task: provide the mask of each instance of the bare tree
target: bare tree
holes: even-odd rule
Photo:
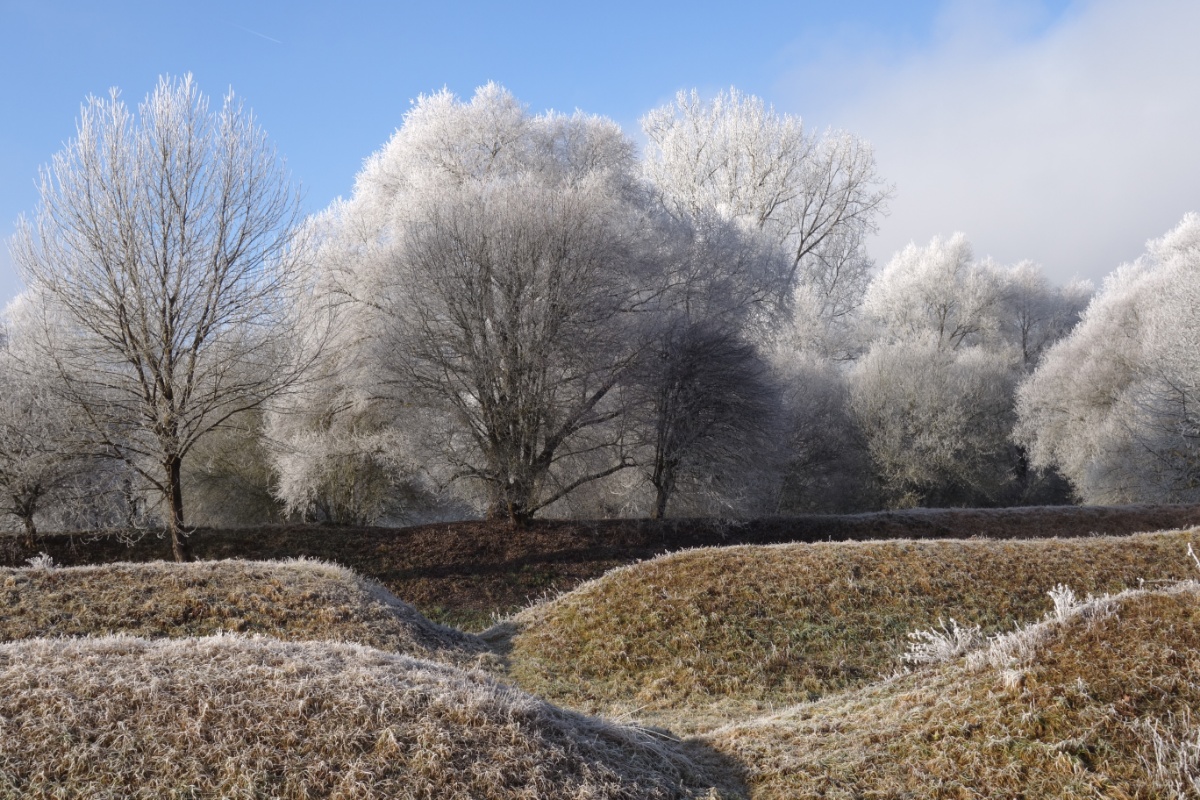
[[[650,340],[628,382],[638,407],[633,419],[640,447],[636,458],[655,494],[648,511],[655,518],[664,516],[673,497],[682,489],[680,500],[694,508],[729,507],[735,495],[745,495],[753,465],[764,465],[762,441],[776,420],[778,392],[755,342],[768,337],[767,331],[780,324],[772,299],[788,268],[781,250],[764,237],[710,210],[702,210],[661,229],[659,248],[663,290],[659,295],[652,325],[646,327]]]
[[[431,213],[410,227],[405,260],[406,291],[394,317],[405,352],[398,361],[408,385],[450,407],[474,446],[458,460],[456,475],[486,484],[490,516],[523,520],[581,485],[631,465],[610,428],[624,413],[619,393],[622,375],[636,358],[639,342],[630,325],[641,290],[628,270],[636,264],[618,208],[602,193],[545,190],[529,186],[464,198]],[[612,452],[596,470],[573,475],[568,466],[577,455],[603,448]]]
[[[763,461],[769,451],[766,440],[778,411],[778,391],[773,383],[768,366],[758,357],[754,347],[740,338],[735,330],[723,329],[719,325],[680,318],[665,326],[644,368],[643,384],[648,390],[652,453],[646,470],[655,495],[650,517],[665,518],[668,505],[680,484],[688,480],[722,484],[721,477],[734,471],[744,474]]]
[[[24,281],[46,301],[45,321],[57,346],[45,355],[57,365],[67,396],[86,417],[93,444],[129,462],[163,495],[175,558],[188,559],[181,474],[184,459],[197,441],[238,413],[254,408],[295,381],[302,366],[291,350],[287,334],[289,294],[297,278],[290,244],[298,214],[298,197],[279,158],[250,113],[230,95],[215,113],[189,77],[162,80],[133,115],[114,90],[108,99],[91,98],[83,105],[76,135],[43,172],[39,203],[32,221],[22,220],[12,246]]]

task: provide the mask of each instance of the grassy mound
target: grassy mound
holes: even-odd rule
[[[0,645],[0,797],[445,798],[668,798],[706,796],[706,782],[678,745],[643,732],[566,712],[492,681],[486,676],[349,644],[225,636],[155,641],[123,636],[97,639],[33,640]]]
[[[1200,524],[1200,505],[1081,507],[1068,506],[1000,509],[925,509],[845,515],[818,515],[738,521],[708,519],[626,520],[534,520],[515,529],[505,521],[469,521],[423,525],[403,529],[293,525],[235,529],[202,529],[189,542],[199,559],[279,560],[301,556],[338,563],[380,582],[431,619],[465,630],[487,629],[496,614],[513,614],[547,593],[567,591],[618,566],[688,548],[744,544],[899,539],[1035,538],[1107,535],[1185,528]],[[21,566],[40,551],[48,552],[57,562],[68,565],[171,559],[169,539],[137,531],[85,535],[47,534],[29,548],[23,535],[0,535],[0,566]]]
[[[511,621],[511,674],[522,688],[561,704],[594,713],[627,714],[686,730],[700,730],[738,715],[751,715],[868,683],[897,668],[912,629],[933,627],[942,617],[983,626],[985,633],[1041,617],[1051,605],[1046,591],[1063,582],[1081,593],[1118,591],[1144,580],[1192,577],[1196,568],[1186,554],[1187,544],[1199,537],[1194,531],[1116,538],[1004,541],[907,541],[735,547],[692,550],[621,568],[556,599],[526,610]],[[489,634],[503,644],[504,630]]]
[[[267,635],[286,640],[350,641],[383,650],[467,666],[487,661],[489,648],[478,638],[431,623],[382,587],[344,568],[313,561],[263,562],[221,561],[180,564],[164,562],[59,568],[0,569],[0,642],[39,637],[84,636],[121,633],[147,638],[204,636],[223,631]]]
[[[1107,604],[1086,606],[1061,621],[1051,621],[953,661],[858,691],[835,696],[713,733],[709,742],[746,763],[752,798],[916,797],[931,798],[1137,798],[1194,796],[1200,789],[1200,721],[1189,712],[1200,705],[1200,586],[1192,582],[1173,591],[1135,591]]]

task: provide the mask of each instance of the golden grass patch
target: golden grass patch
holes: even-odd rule
[[[381,586],[342,567],[314,561],[261,562],[227,560],[181,564],[162,562],[57,568],[0,569],[0,642],[40,637],[88,636],[121,633],[147,638],[204,636],[220,632],[262,634],[286,640],[322,640],[354,642],[383,650],[465,666],[484,665],[493,659],[487,646],[476,637],[432,623]]]
[[[349,644],[225,636],[155,641],[122,636],[92,639],[33,640],[0,644],[0,797],[245,798],[675,798],[709,796],[710,782],[678,743],[560,709],[476,673]]]
[[[1156,758],[1151,732],[1165,731],[1200,703],[1200,586],[1192,582],[1172,590],[1133,591],[1110,603],[1106,613],[1076,615],[1040,626],[1032,648],[1000,648],[999,658],[980,653],[864,688],[796,706],[778,714],[716,730],[704,739],[745,764],[752,798],[855,798],[859,797],[986,798],[1146,798],[1187,796],[1178,763]],[[1184,735],[1194,743],[1198,732],[1193,726]],[[1200,780],[1200,770],[1192,763],[1190,777]]]
[[[691,550],[620,568],[555,599],[529,608],[489,636],[509,640],[512,676],[521,687],[555,702],[592,713],[622,715],[693,731],[711,728],[725,718],[747,717],[869,683],[899,668],[912,630],[933,627],[941,617],[981,626],[986,634],[1042,617],[1052,606],[1046,592],[1062,582],[1081,594],[1119,591],[1145,580],[1191,578],[1196,568],[1185,552],[1196,532],[1173,532],[1122,537],[1034,540],[945,540],[745,546]]]

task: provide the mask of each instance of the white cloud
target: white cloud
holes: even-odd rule
[[[818,97],[822,117],[867,138],[875,147],[881,173],[897,186],[891,213],[870,246],[880,263],[906,243],[964,230],[980,254],[1008,263],[1031,257],[1061,281],[1076,276],[1098,279],[1142,251],[1146,239],[1166,233],[1188,210],[1200,210],[1200,51],[1194,37],[1200,26],[1200,4],[1185,0],[1096,0],[1075,4],[1046,27],[1033,5],[950,3],[943,8],[932,44],[897,57],[868,57],[839,46],[788,79],[797,98],[817,75],[838,71],[837,96]]]

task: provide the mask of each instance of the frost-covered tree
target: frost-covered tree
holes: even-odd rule
[[[1076,281],[1060,288],[1051,284],[1037,264],[1025,261],[1006,268],[987,259],[977,260],[965,235],[959,232],[948,239],[935,237],[923,248],[912,243],[896,254],[871,284],[862,307],[875,336],[890,341],[915,341],[934,342],[939,350],[953,350],[968,346],[984,346],[995,350],[1014,348],[1025,368],[1032,369],[1046,348],[1072,329],[1091,296],[1091,284]]]
[[[141,488],[136,475],[96,447],[86,432],[87,421],[78,408],[66,401],[58,370],[44,359],[45,337],[55,335],[41,324],[39,303],[26,291],[6,307],[0,339],[0,509],[21,520],[30,546],[41,528],[76,530],[116,527],[137,527],[143,521],[137,507]]]
[[[199,440],[234,416],[258,406],[294,381],[303,367],[290,351],[288,310],[295,277],[291,241],[299,203],[280,160],[251,115],[230,94],[215,112],[190,78],[163,79],[133,113],[114,92],[108,99],[90,98],[82,108],[76,134],[42,174],[39,203],[32,219],[20,223],[12,247],[24,281],[47,302],[47,324],[58,328],[54,349],[44,355],[57,367],[66,396],[87,421],[92,444],[126,460],[162,495],[175,558],[187,559],[182,463]]]
[[[586,483],[632,466],[621,429],[627,398],[622,381],[645,347],[645,331],[662,290],[654,210],[636,177],[634,147],[613,122],[583,114],[531,116],[511,94],[494,84],[482,88],[466,103],[446,91],[417,100],[399,130],[358,176],[353,197],[333,213],[329,267],[338,294],[348,300],[378,395],[399,410],[415,405],[431,411],[425,438],[439,441],[422,462],[442,480],[467,481],[482,489],[488,514],[521,521]]]
[[[1072,333],[1048,351],[1037,370],[1019,390],[1017,440],[1028,448],[1033,466],[1061,470],[1084,503],[1195,502],[1200,496],[1200,417],[1195,410],[1200,397],[1200,320],[1196,311],[1200,296],[1200,217],[1188,213],[1174,230],[1147,245],[1145,255],[1110,274]]]
[[[675,238],[665,238],[659,248],[663,265],[663,285],[649,347],[631,375],[632,392],[638,400],[633,433],[643,444],[635,456],[652,489],[653,499],[647,507],[652,518],[665,516],[670,499],[678,493],[691,509],[731,510],[746,493],[748,479],[765,467],[764,446],[778,422],[779,394],[777,383],[757,344],[779,320],[769,302],[779,281],[786,275],[787,263],[780,249],[766,239],[712,212],[696,214],[669,227]]]
[[[1010,361],[981,348],[942,350],[932,340],[876,344],[855,367],[852,374],[852,409],[867,441],[873,468],[890,507],[997,505],[1012,480],[1013,453],[1008,439],[1013,423],[1012,398],[1017,378]]]
[[[300,391],[287,393],[271,400],[265,408],[263,433],[266,455],[275,477],[271,491],[289,517],[325,524],[372,525],[397,514],[401,497],[400,489],[409,477],[400,435],[412,420],[397,420],[394,407],[386,401],[369,354],[371,328],[361,324],[362,311],[338,291],[335,274],[353,267],[354,252],[340,253],[336,227],[338,203],[333,209],[309,220],[307,240],[316,248],[309,261],[319,266],[312,278],[312,291],[302,299],[301,318],[313,314],[329,319],[328,336],[301,338],[297,346],[310,351],[312,366]]]
[[[403,501],[412,499],[415,491],[408,489],[406,464],[396,462],[399,449],[392,439],[390,429],[371,429],[361,416],[345,421],[330,419],[329,429],[309,428],[302,433],[292,433],[284,447],[279,447],[273,461],[279,475],[274,494],[283,500],[288,513],[308,522],[338,525],[367,525],[402,516],[408,511]]]
[[[416,490],[414,484],[417,469],[408,460],[413,455],[404,434],[414,418],[398,419],[393,405],[370,394],[370,385],[354,368],[354,359],[362,352],[335,335],[333,346],[324,351],[313,376],[306,383],[304,393],[293,393],[270,404],[266,417],[265,441],[276,478],[272,491],[289,516],[323,524],[366,525],[406,516]]]
[[[21,357],[22,348],[28,349],[28,341],[22,341],[25,332],[13,327],[14,307],[24,305],[24,298],[18,298],[10,308],[0,338],[0,511],[16,517],[22,522],[28,544],[32,547],[37,531],[36,517],[48,506],[68,495],[86,470],[85,454],[72,427],[82,421],[73,418],[72,409],[64,404],[52,385],[56,375],[50,370],[40,368],[36,360]],[[15,314],[18,318],[23,316],[18,308]]]
[[[1011,268],[1000,272],[999,337],[1019,351],[1025,372],[1033,372],[1048,348],[1068,334],[1078,323],[1081,315],[1093,296],[1093,285],[1086,281],[1073,281],[1064,286],[1053,286],[1038,265],[1024,260]]]
[[[852,405],[871,454],[876,477],[889,504],[1001,504],[1016,501],[1045,501],[1047,487],[1029,476],[1023,451],[1010,442],[1017,384],[1049,344],[1066,333],[1077,317],[1087,287],[1053,288],[1035,265],[1025,263],[1009,268],[976,259],[965,236],[957,234],[947,240],[935,237],[926,247],[910,245],[896,255],[872,283],[863,306],[874,340],[867,354],[851,373]]]
[[[776,268],[758,273],[760,324],[745,330],[741,336],[757,345],[756,356],[772,363],[772,384],[784,389],[772,414],[756,413],[759,429],[739,433],[759,456],[756,465],[788,463],[782,483],[793,502],[809,507],[800,487],[809,486],[829,464],[819,454],[837,436],[817,434],[818,418],[829,421],[830,401],[839,394],[788,386],[799,376],[786,370],[797,358],[808,363],[815,357],[849,359],[858,351],[853,324],[873,267],[865,252],[864,237],[873,230],[891,192],[878,177],[871,147],[851,134],[829,132],[823,136],[807,131],[798,117],[778,114],[759,99],[731,89],[705,101],[697,92],[679,92],[674,102],[649,113],[641,122],[647,137],[644,172],[672,217],[699,226],[713,216],[732,222],[761,248],[775,247]],[[750,439],[770,429],[776,447],[751,446]],[[776,508],[784,504],[777,479],[767,494],[774,494]],[[790,454],[777,445],[787,439]],[[818,369],[823,378],[833,373]],[[734,437],[726,443],[736,449]]]
[[[1002,287],[996,268],[988,262],[978,262],[964,234],[957,233],[948,240],[936,237],[924,248],[911,243],[896,254],[871,284],[864,301],[864,311],[870,321],[878,325],[880,338],[891,341],[919,341],[923,344],[932,344],[937,350],[953,350],[967,345],[979,343],[996,332],[999,326]]]
[[[867,143],[848,133],[830,132],[820,137],[806,130],[798,117],[778,113],[758,98],[732,89],[706,101],[695,91],[678,93],[674,102],[650,112],[641,121],[647,140],[645,170],[667,207],[682,218],[714,210],[762,233],[785,249],[788,263],[784,279],[775,286],[777,302],[787,305],[796,291],[804,292],[823,318],[834,322],[850,314],[860,303],[872,267],[863,248],[864,237],[872,232],[891,192],[877,174],[873,152]]]
[[[192,448],[183,464],[182,478],[185,494],[188,498],[190,524],[214,528],[248,527],[280,522],[284,519],[284,508],[274,495],[278,480],[274,470],[263,429],[261,409],[253,409],[234,416],[223,425],[202,439]]]

